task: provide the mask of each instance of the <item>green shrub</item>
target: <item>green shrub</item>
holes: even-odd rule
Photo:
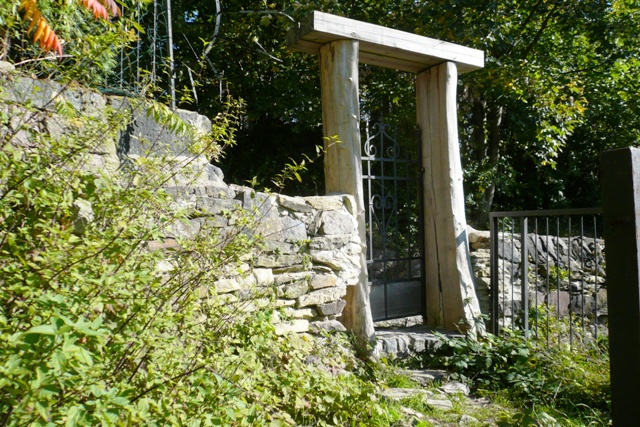
[[[40,125],[47,112],[15,106],[0,109],[3,123],[12,123],[0,132],[0,425],[16,426],[91,425],[220,425],[253,426],[263,425],[366,426],[388,425],[398,416],[372,398],[374,386],[351,372],[333,367],[310,338],[277,336],[271,322],[272,308],[249,313],[246,302],[233,303],[216,294],[213,284],[229,268],[241,261],[259,242],[246,229],[251,227],[251,217],[235,211],[235,229],[222,233],[205,225],[196,238],[178,241],[178,246],[164,250],[150,250],[149,241],[161,242],[170,228],[198,212],[179,211],[159,185],[172,177],[171,158],[141,158],[111,175],[102,174],[88,168],[87,161],[115,138],[119,128],[127,123],[126,115],[107,110],[100,117],[84,118],[61,103],[58,113],[65,115],[66,130],[53,139]],[[214,135],[229,134],[229,129],[214,129]],[[308,362],[313,355],[324,363],[317,365]],[[28,134],[28,143],[19,138]]]
[[[506,393],[510,398],[531,408],[537,406],[548,407],[558,411],[577,414],[578,417],[591,416],[595,413],[601,418],[606,418],[610,410],[610,389],[608,351],[605,342],[586,344],[577,344],[572,347],[558,344],[549,347],[532,339],[527,339],[519,331],[505,330],[501,336],[488,335],[477,340],[469,337],[459,338],[440,337],[441,345],[435,353],[426,355],[423,361],[425,365],[435,368],[444,368],[452,372],[453,377],[470,383],[479,391]]]

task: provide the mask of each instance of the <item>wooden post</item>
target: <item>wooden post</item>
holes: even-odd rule
[[[457,74],[456,63],[445,62],[418,74],[416,82],[418,123],[422,136],[422,164],[425,169],[424,180],[426,278],[427,286],[427,324],[431,326],[443,326],[449,329],[460,328],[475,331],[476,321],[481,315],[474,287],[467,232],[462,181],[463,177],[459,150],[456,96]]]
[[[366,355],[369,351],[375,336],[370,305],[365,243],[366,242],[365,211],[362,177],[358,75],[358,56],[359,42],[355,40],[340,40],[325,44],[319,49],[323,120],[325,140],[325,189],[327,193],[338,192],[350,194],[355,198],[359,233],[362,244],[361,261],[361,271],[358,285],[347,287],[346,304],[342,317],[345,327],[354,333],[358,341],[361,354]],[[338,137],[339,144],[333,140],[334,135]]]
[[[614,427],[636,426],[640,417],[640,393],[638,387],[640,378],[640,150],[633,148],[625,148],[606,152],[601,155],[601,182],[606,252],[607,288],[608,299],[609,341],[612,405],[612,419]]]

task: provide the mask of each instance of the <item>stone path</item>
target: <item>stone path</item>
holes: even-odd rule
[[[474,406],[485,406],[490,405],[489,400],[482,398],[477,398],[470,396],[470,388],[465,384],[453,381],[446,381],[447,376],[446,371],[438,370],[405,370],[401,372],[423,387],[430,387],[435,380],[444,381],[442,385],[436,389],[427,390],[422,388],[395,388],[383,389],[379,393],[382,398],[399,401],[417,396],[428,406],[441,411],[450,411],[454,409],[454,402],[464,398],[465,405]],[[485,425],[486,420],[483,422],[467,414],[462,414],[452,423],[444,423],[410,408],[402,407],[402,411],[405,415],[405,420],[396,423],[395,427],[413,427],[424,420],[434,426],[474,426]]]

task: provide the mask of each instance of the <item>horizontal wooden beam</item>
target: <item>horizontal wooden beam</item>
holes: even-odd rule
[[[484,51],[459,45],[355,20],[317,11],[313,11],[306,23],[300,23],[287,34],[287,46],[294,51],[310,53],[317,53],[322,45],[333,41],[348,39],[360,41],[359,62],[409,72],[417,73],[447,61],[456,63],[459,74],[484,67]]]

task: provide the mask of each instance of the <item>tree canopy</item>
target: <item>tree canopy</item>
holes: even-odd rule
[[[187,0],[173,3],[173,41],[179,105],[213,117],[224,108],[228,94],[242,100],[245,112],[239,143],[221,163],[229,180],[241,183],[251,179],[264,186],[290,159],[299,160],[301,154],[313,156],[322,136],[318,66],[316,57],[286,50],[285,33],[312,10],[319,10],[481,49],[486,53],[486,68],[461,76],[459,83],[460,139],[468,207],[472,220],[483,223],[489,210],[576,207],[599,204],[598,155],[603,150],[637,144],[639,124],[638,81],[640,3],[636,0],[524,0],[446,0],[401,2],[388,0],[356,1],[313,0],[249,1],[227,0],[215,1]],[[140,63],[145,65],[145,52],[167,46],[168,40],[151,37],[157,33],[157,15],[144,12],[144,3],[122,4],[140,10],[139,28],[147,28],[144,34],[130,21],[116,30],[89,18],[90,12],[71,1],[56,9],[53,2],[42,0],[38,4],[67,42],[69,70],[77,70],[90,54],[100,58],[101,69],[113,69],[119,48],[138,33],[142,43],[129,48],[142,56]],[[415,124],[413,75],[362,65],[360,77],[362,116],[374,119],[381,114],[408,130]],[[323,193],[321,161],[310,166],[310,179],[288,189],[293,194]],[[19,42],[9,50],[17,62],[35,47]],[[100,85],[106,74],[95,69],[77,76]],[[0,17],[4,23],[16,22],[16,13],[3,13]],[[114,49],[104,49],[98,40],[111,42]],[[19,27],[9,25],[5,40]],[[152,7],[164,9],[165,4],[158,0]],[[48,61],[43,61],[40,68],[46,73]],[[71,19],[79,20],[80,26],[69,25]]]

